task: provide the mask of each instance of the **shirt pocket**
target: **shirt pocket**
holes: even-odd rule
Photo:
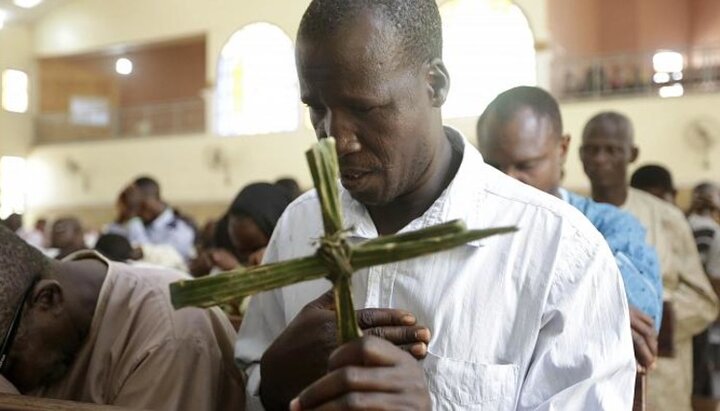
[[[513,364],[488,364],[467,362],[442,357],[429,353],[424,361],[424,365],[430,393],[432,397],[434,410],[510,410],[514,409],[518,367]]]

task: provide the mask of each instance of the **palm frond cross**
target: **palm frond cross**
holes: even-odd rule
[[[253,294],[302,282],[325,277],[332,282],[334,291],[339,344],[363,336],[357,324],[352,298],[351,279],[354,271],[376,265],[392,263],[450,249],[466,243],[499,234],[515,231],[516,227],[504,227],[481,230],[467,230],[463,222],[456,220],[412,232],[376,238],[353,247],[347,242],[338,192],[338,163],[334,138],[326,138],[314,145],[306,154],[320,203],[325,234],[315,255],[251,268],[236,270],[210,277],[176,282],[170,285],[172,305],[177,309],[188,306],[207,307],[235,302]]]

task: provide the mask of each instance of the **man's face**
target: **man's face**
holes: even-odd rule
[[[63,220],[65,219],[57,221],[52,227],[51,232],[51,247],[61,249],[72,247],[78,244],[81,244],[83,240],[83,236],[82,232],[75,223],[69,220]]]
[[[562,178],[562,170],[566,156],[569,138],[561,136],[553,129],[552,121],[545,117],[538,116],[529,108],[523,108],[516,112],[509,121],[503,123],[497,120],[497,116],[493,113],[489,113],[479,139],[479,147],[486,162],[503,172],[516,179],[551,194],[556,194]]]
[[[583,164],[584,170],[591,182],[592,186],[601,187],[618,187],[627,185],[627,167],[636,157],[636,149],[631,146],[628,138],[617,133],[608,133],[597,132],[588,136],[584,136],[582,145],[580,149],[580,158]]]
[[[242,262],[246,261],[250,254],[262,248],[266,247],[269,241],[268,237],[250,217],[244,216],[230,216],[228,223],[228,233],[234,249],[234,254],[239,257]]]
[[[32,298],[37,299],[33,304],[26,304],[22,315],[19,329],[10,351],[7,370],[4,374],[20,391],[24,393],[56,381],[64,376],[69,368],[81,343],[73,329],[67,312],[62,305],[57,305],[57,300],[46,294],[40,294],[34,293]]]
[[[356,21],[346,24],[336,33],[320,41],[298,37],[297,59],[302,101],[309,106],[312,122],[318,138],[336,137],[342,184],[354,198],[367,205],[384,205],[413,190],[421,184],[421,177],[428,168],[438,144],[430,135],[433,107],[427,65],[411,67],[404,63],[395,38],[396,34],[382,18],[366,11]]]
[[[116,206],[117,206],[118,213],[122,221],[125,221],[137,215],[142,200],[141,195],[135,187],[132,185],[123,190],[118,198]]]

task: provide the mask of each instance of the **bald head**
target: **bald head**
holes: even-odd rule
[[[368,11],[379,14],[385,19],[395,31],[397,44],[400,48],[405,63],[420,64],[442,56],[442,28],[440,14],[435,0],[313,0],[306,10],[302,18],[297,37],[309,40],[321,40],[327,36],[335,33],[345,27],[347,23],[356,21],[358,16]]]
[[[4,334],[8,328],[15,310],[25,292],[35,279],[47,274],[47,269],[49,265],[49,260],[35,248],[28,244],[4,226],[0,225],[0,265],[0,333]]]
[[[583,164],[584,171],[590,180],[593,192],[593,196],[597,201],[608,202],[617,205],[622,205],[625,200],[624,193],[627,188],[627,170],[629,165],[637,159],[639,151],[634,145],[634,131],[629,118],[622,114],[615,112],[603,112],[596,115],[589,120],[584,128],[580,150],[580,158]],[[614,193],[613,198],[609,198],[607,193]]]
[[[508,90],[498,95],[488,106],[484,112],[480,117],[477,124],[477,130],[478,140],[488,139],[493,137],[488,129],[490,116],[493,124],[507,124],[515,117],[518,112],[524,109],[530,109],[537,117],[546,119],[551,123],[553,134],[559,138],[563,132],[563,125],[559,105],[553,96],[546,91],[538,87],[520,86]]]
[[[611,138],[622,141],[632,146],[634,143],[634,132],[632,124],[629,118],[621,113],[609,111],[599,113],[590,119],[586,124],[584,128],[582,137],[584,142],[587,138],[600,137]]]
[[[480,118],[477,125],[478,139],[478,146],[486,162],[512,177],[541,190],[554,195],[558,195],[570,137],[562,135],[562,122],[558,104],[549,93],[536,87],[516,87],[500,94],[490,104]]]

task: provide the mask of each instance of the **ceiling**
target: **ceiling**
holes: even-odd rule
[[[33,22],[57,7],[63,4],[68,3],[73,0],[44,0],[37,6],[30,9],[26,9],[16,6],[13,2],[13,0],[0,0],[0,9],[7,13],[7,18],[6,23],[9,24],[19,23],[28,24],[32,24]]]

